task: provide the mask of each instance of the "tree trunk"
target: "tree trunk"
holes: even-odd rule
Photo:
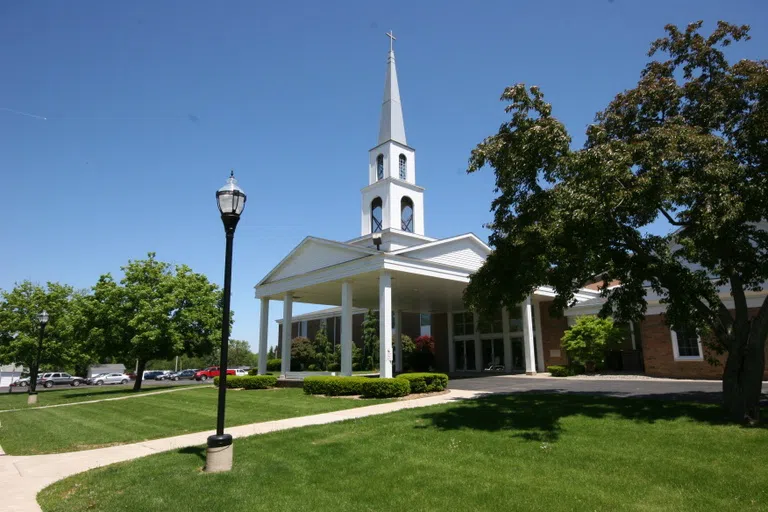
[[[143,359],[139,359],[138,362],[136,374],[136,378],[134,384],[133,391],[140,391],[143,379],[143,374],[145,370],[147,362]]]
[[[737,422],[755,423],[759,421],[761,388],[763,375],[765,367],[765,339],[754,329],[749,329],[740,336],[735,336],[732,340],[723,375],[723,398],[726,411],[730,419]]]

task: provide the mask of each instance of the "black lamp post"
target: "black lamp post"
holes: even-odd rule
[[[233,241],[235,230],[246,201],[246,196],[243,190],[239,187],[232,171],[227,183],[216,194],[217,201],[226,234],[225,271],[223,302],[222,332],[220,354],[218,404],[216,434],[207,438],[207,452],[206,471],[210,472],[229,471],[232,466],[232,436],[224,433],[227,368],[230,312],[231,276]]]
[[[30,376],[30,388],[28,400],[28,403],[37,403],[37,396],[36,387],[42,349],[45,328],[48,322],[49,318],[48,312],[44,310],[36,316],[40,326],[40,327],[38,344],[34,367],[32,369]]]

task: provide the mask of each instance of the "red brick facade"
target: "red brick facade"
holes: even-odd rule
[[[535,313],[541,316],[542,343],[545,367],[552,365],[563,365],[567,364],[567,358],[565,352],[561,346],[561,339],[568,327],[567,320],[565,317],[555,317],[550,314],[550,307],[553,301],[543,301],[539,303],[539,310]]]

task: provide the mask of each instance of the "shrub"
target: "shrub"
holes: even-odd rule
[[[565,332],[561,340],[563,347],[572,359],[584,364],[588,372],[594,371],[596,366],[602,363],[606,350],[617,348],[621,343],[623,332],[615,326],[613,320],[608,318],[600,318],[590,315],[577,318],[574,326]]]
[[[434,364],[434,355],[435,341],[433,337],[424,335],[426,336],[420,336],[414,340],[415,349],[409,354],[407,361],[407,365],[415,370],[419,372],[427,372]]]
[[[547,367],[547,371],[550,372],[553,377],[566,377],[570,375],[571,371],[565,366],[554,365]]]
[[[307,371],[319,371],[319,369],[317,365],[315,364],[309,364],[307,367]]]
[[[254,376],[258,375],[258,369],[259,368],[255,367],[248,370],[248,375],[250,376]]]
[[[438,373],[405,373],[397,376],[397,378],[401,378],[409,381],[411,393],[421,393],[441,391],[447,387],[448,381],[448,377],[446,374]]]
[[[410,392],[410,385],[408,379],[392,378],[379,378],[377,379],[364,379],[362,386],[362,396],[365,398],[389,398],[407,396]]]
[[[356,362],[352,364],[352,370],[355,371],[359,371],[361,367],[360,363],[358,362]]]
[[[238,388],[247,389],[264,389],[274,387],[277,382],[277,378],[272,375],[250,375],[246,376],[228,376],[226,384],[228,389],[234,389]],[[219,377],[214,377],[214,385],[219,386]]]
[[[362,386],[364,382],[372,380],[364,377],[325,376],[318,376],[314,377],[308,377],[303,380],[303,389],[306,394],[316,395],[320,394],[330,396],[339,396],[358,395],[362,394]]]
[[[269,359],[267,363],[267,370],[270,371],[280,371],[281,369],[281,359]]]
[[[340,363],[338,363],[334,362],[329,364],[327,369],[330,371],[335,372],[340,371]]]

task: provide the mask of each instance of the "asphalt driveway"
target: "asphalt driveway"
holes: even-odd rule
[[[629,379],[558,378],[518,375],[503,375],[472,378],[452,379],[449,383],[449,389],[503,393],[535,392],[581,394],[588,394],[621,397],[654,398],[682,401],[696,401],[714,403],[721,403],[722,381],[693,381],[658,379]],[[768,383],[763,382],[764,403],[768,401]]]

